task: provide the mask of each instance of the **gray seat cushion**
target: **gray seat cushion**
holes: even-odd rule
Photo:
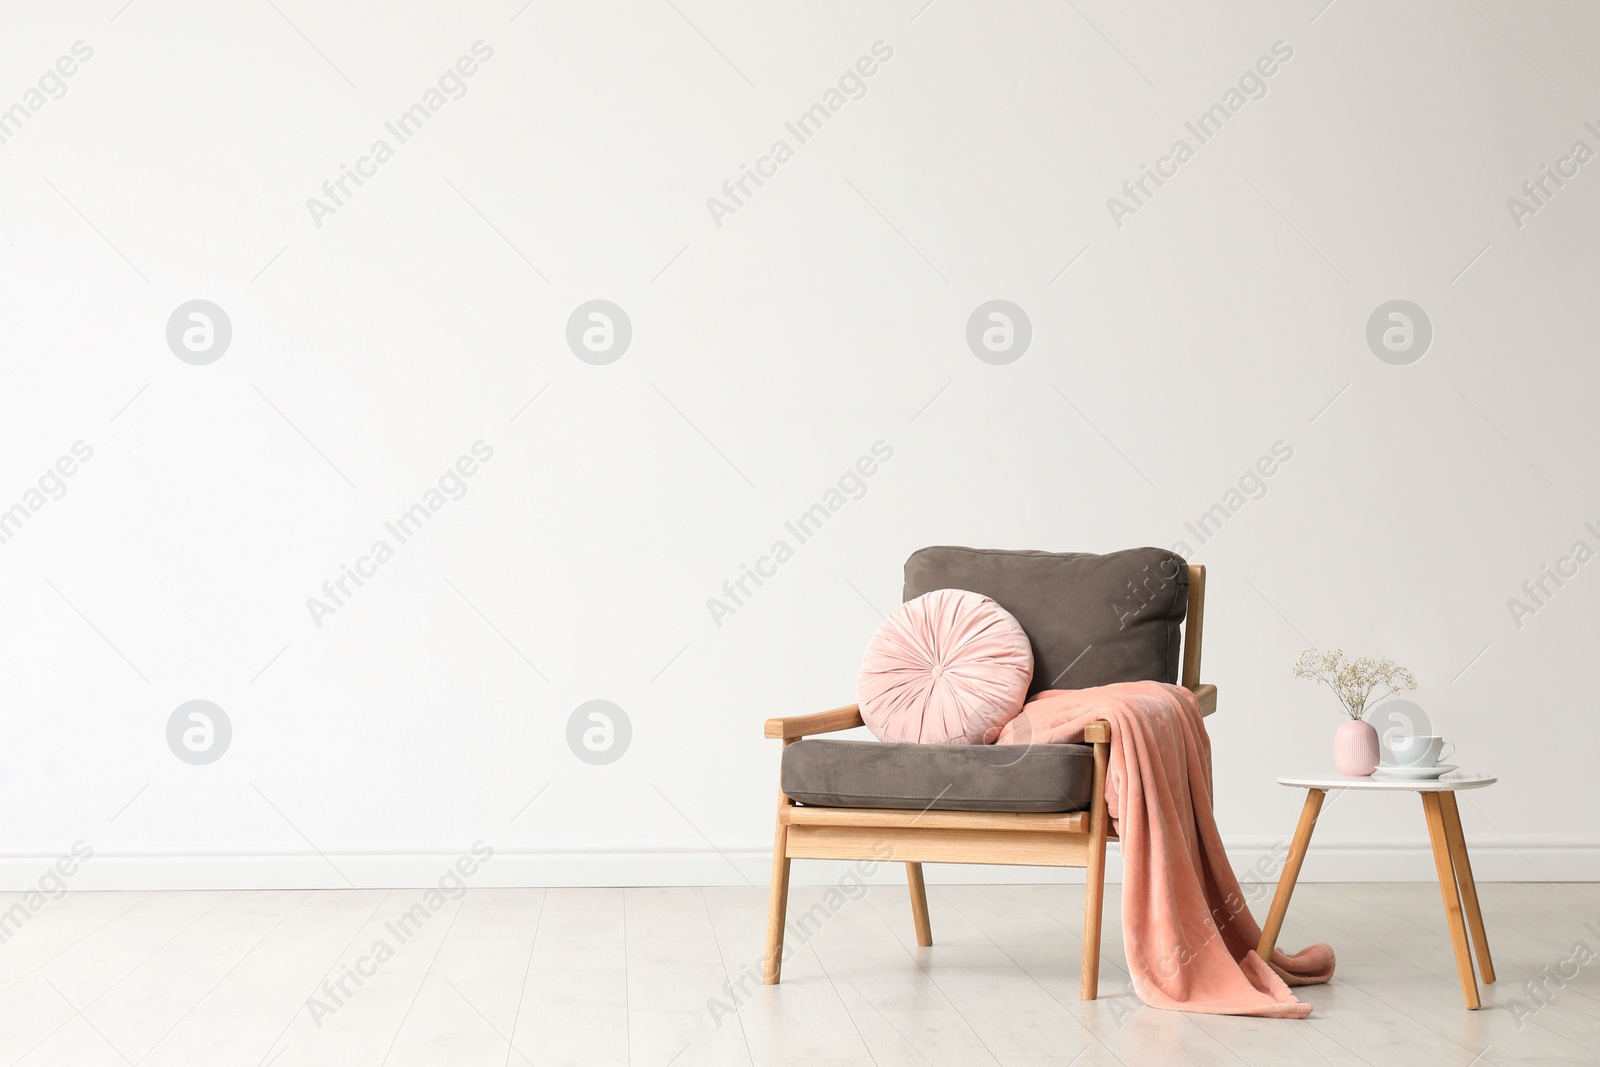
[[[782,756],[781,783],[784,794],[803,804],[831,807],[1022,812],[1068,812],[1088,809],[1093,779],[1093,749],[1086,744],[1007,745],[953,745],[810,739],[787,745]]]
[[[992,598],[1015,617],[1031,640],[1035,662],[1030,695],[1048,689],[1081,689],[1124,681],[1151,680],[1173,683],[1178,679],[1181,627],[1187,606],[1188,574],[1186,561],[1166,549],[1138,548],[1104,554],[985,550],[957,547],[928,547],[915,552],[905,564],[904,599],[909,600],[938,588],[967,589]]]

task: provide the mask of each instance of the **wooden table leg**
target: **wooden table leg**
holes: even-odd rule
[[[1442,814],[1451,857],[1465,913],[1466,920],[1476,952],[1478,969],[1485,984],[1495,984],[1496,979],[1467,850],[1463,835],[1454,791],[1439,793]]]
[[[1262,960],[1270,962],[1310,841],[1325,795],[1323,790],[1309,789],[1303,806],[1301,815],[1267,919],[1257,951]]]
[[[1421,796],[1427,822],[1447,919],[1466,1005],[1470,1009],[1480,1008],[1480,1002],[1464,922],[1440,792],[1422,792]]]

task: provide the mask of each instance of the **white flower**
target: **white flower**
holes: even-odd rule
[[[1313,648],[1303,651],[1294,668],[1294,676],[1313,680],[1328,686],[1340,700],[1347,714],[1354,720],[1361,719],[1375,689],[1381,685],[1387,689],[1385,695],[1416,690],[1416,681],[1410,672],[1391,660],[1366,657],[1348,660],[1341,649],[1323,652]]]

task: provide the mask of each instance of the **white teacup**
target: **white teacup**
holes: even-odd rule
[[[1384,740],[1384,763],[1394,766],[1425,768],[1436,766],[1453,753],[1455,746],[1439,735],[1414,735],[1394,734]]]

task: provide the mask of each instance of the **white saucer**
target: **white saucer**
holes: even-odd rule
[[[1430,780],[1439,778],[1448,773],[1457,769],[1457,765],[1441,764],[1429,767],[1415,767],[1380,765],[1373,773],[1372,777],[1381,777],[1410,780]]]

